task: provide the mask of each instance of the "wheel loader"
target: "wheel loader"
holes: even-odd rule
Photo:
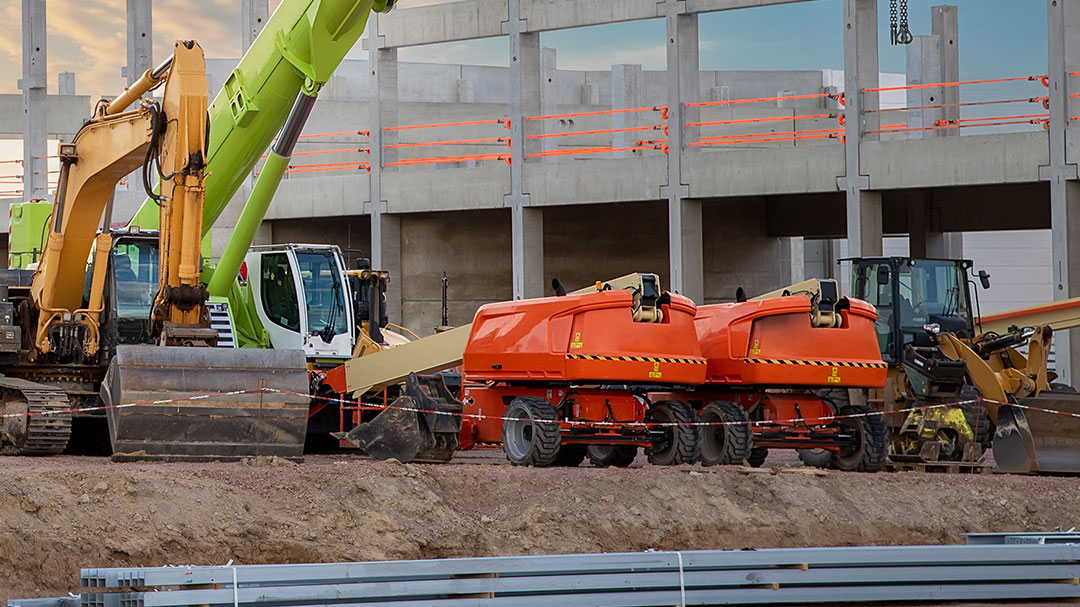
[[[882,357],[889,365],[889,380],[884,389],[868,391],[869,403],[883,411],[920,408],[904,415],[887,415],[892,441],[892,458],[904,461],[979,461],[984,449],[992,445],[995,462],[1002,471],[1022,473],[1080,473],[1080,434],[1073,418],[1036,411],[1040,409],[1080,414],[1080,397],[1070,387],[1054,382],[1055,375],[1046,368],[1053,331],[1080,325],[1080,301],[1071,300],[981,317],[976,316],[977,299],[970,260],[919,259],[899,257],[853,258],[853,296],[865,299],[879,310],[875,325]],[[989,288],[989,275],[983,270],[976,275],[983,288]]]

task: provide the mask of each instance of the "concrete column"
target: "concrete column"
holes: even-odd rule
[[[153,0],[127,0],[126,4],[127,16],[127,63],[122,72],[122,76],[126,77],[128,85],[132,84],[142,76],[145,71],[153,67],[152,1]]]
[[[76,78],[74,72],[60,72],[58,75],[58,95],[63,96],[72,96],[76,95]]]
[[[838,179],[838,187],[845,191],[848,249],[850,256],[867,256],[880,255],[882,251],[882,222],[881,193],[870,191],[869,177],[860,171],[860,152],[862,139],[876,140],[876,134],[863,135],[863,131],[877,130],[880,123],[879,114],[862,114],[862,109],[878,109],[878,93],[861,93],[862,89],[878,88],[877,0],[844,0],[845,112],[845,153],[846,175]]]
[[[941,74],[941,47],[940,36],[914,36],[913,42],[906,47],[906,84],[911,86],[943,82]],[[942,102],[942,87],[908,89],[907,94],[907,107],[924,107],[928,109],[907,111],[907,127],[912,128],[920,128],[932,126],[943,119],[942,108],[929,106],[939,106]],[[914,131],[902,134],[912,139],[935,137],[946,131],[938,130]]]
[[[242,0],[241,19],[242,23],[241,42],[243,52],[246,53],[248,49],[257,37],[265,25],[269,17],[268,0]]]
[[[960,80],[959,70],[958,7],[950,5],[932,7],[932,32],[939,40],[940,49],[939,54],[939,71],[941,78],[940,82],[956,82]],[[955,120],[960,118],[960,109],[957,105],[960,101],[960,87],[943,87],[940,93],[940,102],[948,107],[942,108],[942,120]],[[957,136],[960,132],[956,129],[946,129],[938,132],[945,135]]]
[[[805,280],[805,243],[803,237],[785,237],[778,240],[779,253],[777,257],[780,285],[793,285]]]
[[[370,154],[369,201],[364,210],[371,216],[371,259],[374,268],[390,272],[393,278],[387,292],[387,312],[392,320],[400,321],[402,317],[402,296],[401,287],[402,267],[400,218],[388,212],[387,202],[381,191],[383,173],[397,168],[384,166],[398,159],[397,149],[386,150],[383,146],[397,142],[396,131],[384,131],[386,127],[398,126],[398,64],[396,48],[386,48],[384,36],[378,35],[379,14],[372,14],[369,21],[367,37],[362,40],[363,48],[368,51],[369,81],[369,108]]]
[[[643,103],[642,86],[642,69],[640,65],[619,64],[611,67],[611,88],[612,110],[642,107]],[[641,124],[637,113],[617,113],[611,115],[612,129],[631,128]],[[612,133],[612,147],[616,149],[630,147],[637,138],[646,136],[645,132]],[[623,158],[633,155],[633,152],[614,152],[612,157]]]
[[[1080,131],[1071,121],[1070,78],[1067,73],[1080,70],[1080,6],[1061,0],[1047,0],[1049,97],[1050,115],[1048,139],[1050,164],[1040,168],[1040,178],[1049,182],[1051,203],[1053,284],[1055,301],[1080,296],[1080,185],[1078,178],[1076,153]],[[1080,372],[1080,340],[1073,330],[1059,332],[1054,336],[1057,371],[1062,381],[1071,384]]]
[[[527,155],[540,151],[539,139],[526,140],[525,117],[541,115],[541,58],[539,33],[527,31],[527,22],[521,18],[520,0],[508,0],[508,20],[502,24],[503,33],[508,35],[510,43],[509,82],[510,101],[511,139],[510,193],[504,196],[504,206],[509,207],[512,215],[512,270],[514,299],[538,297],[545,295],[543,268],[543,218],[541,209],[530,208],[530,197],[523,187],[523,170]]]
[[[947,233],[940,231],[940,210],[934,207],[928,193],[916,194],[916,198],[910,201],[907,207],[907,224],[909,235],[909,256],[917,258],[963,259],[962,233]]]
[[[47,153],[47,81],[46,16],[46,0],[22,0],[22,40],[23,74],[18,86],[22,90],[24,115],[23,130],[23,199],[27,201],[38,198],[46,198],[48,194]]]
[[[552,48],[542,48],[540,52],[540,74],[539,115],[553,115],[557,113],[557,59],[556,50]],[[540,150],[545,152],[557,149],[558,138],[544,138],[540,140]],[[540,124],[540,133],[546,134],[555,133],[556,120],[542,120]],[[555,161],[555,157],[544,157],[545,161]]]
[[[704,300],[703,228],[702,224],[701,201],[690,198],[689,185],[683,181],[681,170],[683,156],[686,152],[684,142],[697,139],[696,129],[685,129],[683,124],[694,121],[697,114],[696,109],[687,110],[683,104],[696,102],[699,90],[698,45],[698,14],[685,14],[685,3],[675,0],[666,0],[658,4],[658,16],[666,17],[667,33],[667,70],[668,144],[669,148],[667,184],[660,187],[660,196],[667,199],[668,209],[670,288],[700,303]]]

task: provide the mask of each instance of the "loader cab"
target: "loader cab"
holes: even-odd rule
[[[256,312],[275,349],[303,349],[309,360],[327,359],[338,360],[351,358],[355,327],[352,302],[345,277],[345,266],[339,247],[331,245],[310,245],[288,244],[252,247],[245,259]]]
[[[919,259],[899,257],[853,258],[853,295],[877,307],[878,315],[875,325],[883,360],[892,364],[903,362],[904,345],[931,346],[931,338],[924,326],[937,325],[941,332],[955,333],[962,337],[971,337],[973,324],[973,310],[968,276],[973,263],[969,260]]]

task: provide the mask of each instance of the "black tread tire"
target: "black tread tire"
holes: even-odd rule
[[[646,453],[651,464],[666,466],[692,463],[697,460],[700,441],[700,428],[694,424],[698,422],[696,412],[687,402],[671,400],[653,403],[647,411],[645,417],[647,422],[674,423],[679,425],[673,426],[666,426],[662,428],[667,436],[665,443],[658,446],[646,448]]]
[[[587,457],[592,465],[598,467],[606,467],[610,466],[621,467],[629,467],[638,455],[638,447],[631,445],[589,445],[587,449]]]
[[[763,465],[768,456],[768,449],[763,447],[753,447],[745,460],[746,464],[754,468],[758,468]]]
[[[579,444],[561,445],[557,455],[551,465],[561,467],[578,467],[585,459],[586,455],[587,445]]]
[[[833,461],[833,451],[825,449],[797,449],[799,459],[807,466],[828,469],[834,468]],[[813,390],[812,393],[830,406],[834,415],[840,409],[850,405],[850,396],[847,389],[837,388]]]
[[[1076,393],[1077,389],[1070,385],[1063,382],[1051,382],[1050,387],[1051,391],[1057,392]]]
[[[860,417],[849,417],[838,420],[846,429],[857,434],[858,444],[850,453],[838,452],[833,453],[833,463],[836,468],[843,471],[876,472],[881,470],[884,465],[889,448],[888,433],[883,416],[870,406],[864,405],[849,405],[838,410],[840,415],[860,415]]]
[[[973,432],[975,443],[980,446],[981,450],[976,456],[976,460],[987,450],[991,448],[993,437],[995,432],[986,407],[983,402],[978,400],[980,395],[977,389],[970,385],[965,385],[961,390],[960,397],[961,401],[975,401],[962,403],[961,408],[964,412],[966,420]]]
[[[741,464],[749,455],[752,447],[752,431],[748,417],[744,409],[733,402],[725,401],[712,401],[697,414],[702,423],[714,423],[725,422],[725,425],[707,426],[700,427],[700,437],[699,462],[704,466]]]
[[[561,430],[556,410],[547,400],[537,397],[518,397],[511,402],[506,411],[506,418],[521,418],[533,420],[553,420],[549,423],[504,421],[502,427],[503,450],[512,465],[541,467],[552,465],[560,452]],[[515,454],[513,449],[508,446],[508,432],[522,431],[521,441],[528,442],[528,447]]]

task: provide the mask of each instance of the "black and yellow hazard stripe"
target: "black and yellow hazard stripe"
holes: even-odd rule
[[[621,362],[653,362],[679,364],[706,364],[706,360],[700,359],[677,358],[657,357],[631,356],[608,356],[584,354],[566,354],[568,360],[620,361]]]
[[[811,366],[834,367],[861,368],[886,368],[887,364],[883,362],[879,363],[873,362],[830,361],[812,360],[775,359],[753,358],[745,359],[747,363],[758,364],[794,365]]]

